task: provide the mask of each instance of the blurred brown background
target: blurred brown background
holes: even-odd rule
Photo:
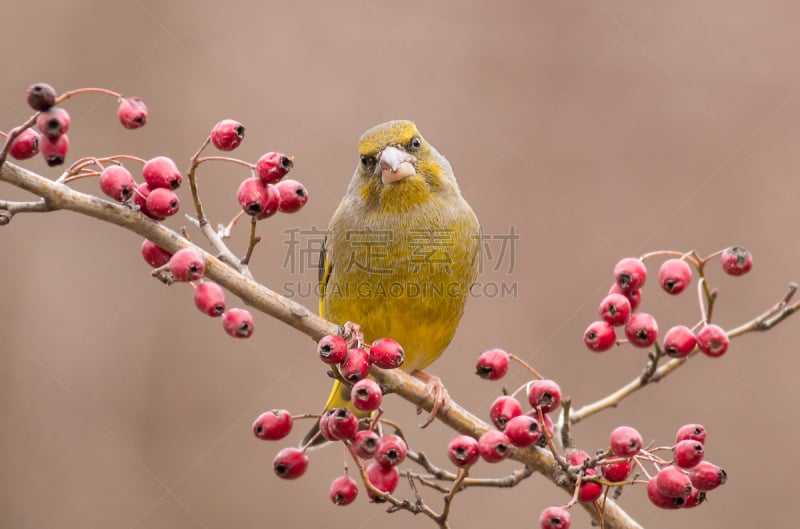
[[[777,301],[791,280],[800,280],[798,144],[800,137],[800,4],[788,1],[671,1],[403,2],[108,2],[85,0],[73,2],[6,3],[3,10],[4,69],[0,84],[0,126],[6,130],[28,117],[23,91],[31,82],[48,81],[62,91],[90,84],[142,97],[150,107],[150,123],[140,131],[125,131],[116,122],[114,101],[96,96],[78,97],[67,106],[73,116],[71,158],[127,152],[146,157],[165,154],[185,163],[216,120],[233,117],[247,125],[247,139],[235,154],[251,161],[270,149],[296,155],[295,177],[307,184],[312,199],[302,212],[265,221],[253,266],[256,278],[281,292],[314,282],[314,269],[286,262],[290,229],[324,228],[357,162],[355,143],[362,130],[387,119],[408,118],[449,158],[488,235],[518,234],[513,257],[496,245],[479,281],[517,291],[501,297],[488,288],[471,300],[453,345],[430,371],[443,376],[453,398],[484,415],[501,386],[476,380],[472,373],[476,354],[499,345],[528,359],[582,405],[638,375],[645,355],[626,347],[599,356],[586,351],[580,340],[611,280],[611,268],[619,258],[658,249],[713,251],[735,243],[753,250],[756,265],[750,275],[733,280],[711,265],[709,278],[720,290],[716,322],[730,329]],[[193,307],[188,287],[159,285],[139,256],[139,237],[70,213],[21,215],[0,230],[3,270],[0,285],[0,528],[206,528],[430,526],[430,522],[365,502],[337,509],[327,499],[329,482],[342,472],[338,446],[314,454],[305,478],[283,483],[272,474],[270,461],[283,443],[258,443],[249,431],[255,415],[274,406],[307,413],[319,409],[330,388],[309,338],[260,314],[251,341],[235,341]],[[589,451],[605,445],[610,428],[623,423],[638,427],[647,440],[667,445],[681,423],[699,421],[709,428],[708,458],[728,469],[729,484],[692,512],[657,512],[640,486],[625,492],[620,503],[647,527],[794,527],[798,431],[796,380],[800,318],[796,316],[768,334],[738,338],[723,359],[699,358],[670,378],[575,428],[576,440]],[[455,500],[453,527],[534,527],[541,508],[568,498],[535,477],[514,490],[469,491]],[[202,193],[214,221],[223,223],[236,212],[235,188],[247,174],[232,166],[210,165],[201,172]],[[698,318],[694,292],[670,299],[655,288],[656,260],[642,309],[656,314],[662,330]],[[389,413],[409,426],[412,442],[445,465],[444,446],[452,434],[438,423],[423,433],[412,427],[419,419],[397,399],[389,399]],[[514,467],[482,465],[475,475],[499,476]],[[27,165],[54,177],[59,173],[37,161]],[[245,225],[230,244],[243,252]],[[513,388],[526,378],[517,370],[505,384]],[[2,199],[26,196],[3,185]],[[75,187],[97,193],[96,184],[86,180]],[[301,423],[288,441],[294,444],[307,426]],[[580,511],[574,526],[588,526],[588,517]],[[190,204],[188,189],[180,190],[185,211]],[[316,308],[316,299],[305,295],[300,302]]]

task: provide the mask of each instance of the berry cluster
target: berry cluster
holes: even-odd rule
[[[223,316],[222,322],[224,331],[234,338],[249,338],[254,330],[253,317],[249,311],[239,308],[233,308],[226,311],[225,294],[222,288],[213,281],[203,280],[205,269],[205,263],[202,253],[193,247],[184,248],[172,254],[145,238],[141,246],[141,255],[147,263],[158,271],[168,275],[165,281],[189,282],[194,288],[194,304],[203,313],[212,317]],[[202,280],[197,286],[192,282]]]
[[[570,524],[569,508],[576,503],[592,503],[613,487],[645,482],[631,476],[635,467],[648,476],[647,495],[655,505],[664,508],[695,507],[704,501],[706,492],[724,483],[726,478],[725,471],[704,460],[705,429],[700,424],[690,424],[679,428],[674,446],[646,449],[639,431],[629,426],[616,427],[610,434],[609,447],[599,451],[593,456],[582,450],[569,446],[564,458],[558,453],[552,440],[554,431],[553,423],[548,414],[559,408],[562,401],[561,389],[555,381],[545,379],[521,359],[501,349],[492,349],[480,354],[476,366],[476,373],[483,379],[498,380],[507,373],[512,359],[525,367],[538,378],[519,389],[526,388],[530,410],[524,413],[520,402],[513,395],[502,395],[493,402],[488,415],[497,429],[487,431],[478,438],[460,435],[453,439],[448,448],[449,459],[458,467],[470,467],[480,458],[490,463],[501,461],[509,455],[512,447],[527,448],[535,445],[548,447],[561,466],[562,470],[575,486],[573,501],[562,507],[548,507],[541,513],[540,524],[543,529],[568,528]],[[671,451],[673,456],[669,460],[658,456],[658,451]],[[645,464],[652,464],[657,471],[651,479]],[[639,272],[644,267],[637,267],[637,273],[642,285],[645,275]]]
[[[659,331],[656,319],[650,314],[636,311],[642,299],[642,290],[647,278],[647,270],[643,261],[647,258],[675,252],[657,252],[640,258],[625,258],[618,262],[614,269],[615,281],[606,297],[601,301],[598,310],[601,319],[590,324],[583,335],[584,344],[593,352],[602,352],[625,342],[618,339],[615,327],[622,327],[628,343],[636,347],[645,348],[655,347],[657,352],[676,358],[685,358],[697,350],[711,357],[721,357],[728,349],[729,337],[721,327],[711,323],[705,318],[692,328],[684,325],[678,325],[669,329],[658,344]],[[704,267],[711,258],[719,256],[724,272],[736,276],[743,275],[752,268],[752,255],[742,247],[731,247],[703,259],[693,253],[681,254],[679,258],[669,258],[659,267],[658,284],[666,292],[674,296],[684,291],[692,281],[692,264],[704,280]],[[706,284],[701,282],[700,288]]]
[[[69,92],[57,98],[54,87],[45,83],[36,83],[27,89],[27,104],[38,113],[35,117],[35,129],[31,127],[23,129],[9,147],[9,154],[16,160],[26,160],[40,153],[49,166],[57,166],[64,163],[69,147],[68,131],[70,126],[70,117],[68,112],[58,105],[71,96],[81,92],[98,91],[115,96],[119,100],[118,117],[122,126],[128,129],[135,129],[147,124],[147,106],[137,97],[124,98],[120,95],[106,90],[88,89]]]
[[[328,441],[341,441],[347,447],[360,471],[371,500],[382,501],[382,494],[391,494],[398,484],[400,475],[398,467],[406,458],[407,448],[405,440],[399,435],[379,435],[379,423],[366,417],[362,418],[349,408],[332,408],[318,416],[318,433],[303,448],[288,447],[281,450],[273,459],[273,471],[282,479],[296,479],[305,473],[309,460],[305,450],[320,437]],[[370,365],[386,369],[400,368],[404,359],[404,350],[398,342],[390,338],[382,338],[367,346],[357,339],[351,348],[342,336],[328,334],[318,342],[320,360],[329,365],[335,365],[340,380],[350,386],[351,401],[355,409],[363,413],[374,412],[379,416],[383,393],[378,383],[367,377]],[[270,410],[260,415],[253,424],[254,435],[261,440],[283,440],[291,431],[294,418],[287,410]],[[345,474],[332,481],[329,496],[335,505],[348,505],[356,499],[358,488],[356,481],[348,475],[345,467]]]

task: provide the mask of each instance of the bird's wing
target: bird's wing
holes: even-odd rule
[[[319,304],[319,315],[324,318],[324,302],[327,284],[331,274],[332,268],[332,263],[328,257],[327,246],[328,238],[326,234],[320,253],[318,270],[319,292],[320,297]]]

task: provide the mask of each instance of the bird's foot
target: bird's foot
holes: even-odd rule
[[[429,416],[425,422],[420,425],[421,428],[425,428],[433,422],[440,411],[446,411],[450,404],[450,397],[440,378],[436,376],[431,375],[419,370],[415,370],[412,375],[426,383],[426,394],[433,399],[433,405]],[[422,409],[418,407],[417,414],[421,413]]]
[[[364,335],[359,324],[348,321],[342,327],[341,335],[347,342],[349,347],[362,347],[364,344]]]

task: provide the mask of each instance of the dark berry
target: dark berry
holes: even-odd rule
[[[68,136],[64,134],[55,139],[52,139],[46,136],[42,136],[39,140],[39,150],[48,166],[52,167],[60,165],[64,163],[69,147],[69,141]]]
[[[27,90],[27,104],[34,110],[43,112],[49,110],[55,103],[56,97],[56,93],[53,87],[46,83],[37,83],[30,86]]]
[[[745,274],[751,270],[752,266],[752,255],[749,251],[742,247],[729,247],[722,252],[721,259],[723,270],[730,275],[737,276]]]
[[[40,113],[36,121],[36,125],[40,133],[46,137],[54,141],[68,132],[71,122],[69,114],[66,110],[60,107],[54,107],[47,111]]]

